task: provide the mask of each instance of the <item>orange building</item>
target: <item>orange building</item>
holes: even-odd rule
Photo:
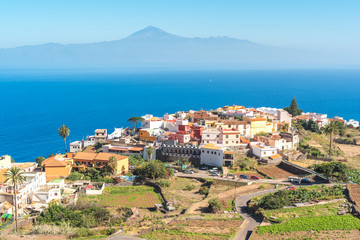
[[[53,179],[64,178],[65,178],[70,175],[72,168],[72,159],[66,158],[60,155],[55,155],[57,156],[50,157],[42,162],[42,167],[44,168],[46,175],[46,181],[49,181]]]
[[[80,169],[84,170],[88,167],[93,167],[99,169],[103,168],[103,167],[108,165],[110,157],[115,156],[117,159],[116,172],[119,173],[124,174],[128,172],[129,166],[129,162],[128,157],[110,153],[102,153],[104,152],[96,153],[79,152],[75,155],[74,160],[73,168]]]
[[[140,136],[140,141],[149,142],[153,142],[157,140],[158,138],[159,137],[155,136],[152,135],[150,130],[148,129],[141,129],[139,130]]]

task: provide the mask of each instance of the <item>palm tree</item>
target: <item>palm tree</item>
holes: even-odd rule
[[[116,156],[110,156],[109,159],[109,167],[111,168],[112,174],[116,173],[117,167],[117,162],[118,160]]]
[[[324,131],[326,135],[329,135],[330,146],[329,149],[329,155],[331,158],[332,140],[333,136],[340,131],[339,130],[339,129],[336,123],[332,121],[333,122],[331,122],[325,127]]]
[[[68,137],[70,133],[70,129],[65,125],[62,125],[58,130],[60,136],[64,138],[65,150],[65,152],[67,152],[66,137]]]
[[[152,157],[155,149],[151,146],[150,145],[147,149],[147,153],[149,158],[149,161],[152,161]]]
[[[15,208],[15,216],[16,228],[16,232],[18,231],[17,216],[17,203],[16,194],[17,186],[21,184],[25,181],[24,173],[22,169],[18,167],[10,167],[7,172],[4,173],[5,180],[5,184],[7,181],[13,188],[13,196]]]

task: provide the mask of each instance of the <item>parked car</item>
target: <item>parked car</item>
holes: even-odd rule
[[[240,178],[245,179],[249,179],[249,176],[243,174],[239,176]]]
[[[251,176],[251,179],[258,180],[261,178],[258,176]]]
[[[135,166],[129,166],[130,171],[131,170],[134,170],[135,168]]]
[[[201,170],[207,170],[209,168],[207,166],[203,166],[203,167],[198,168]]]
[[[229,174],[226,176],[231,177],[236,177],[236,175],[234,174]]]
[[[189,174],[194,174],[194,172],[190,170],[185,170],[184,173]]]
[[[308,179],[306,178],[302,178],[304,179],[301,179],[301,183],[303,183],[308,184],[312,182]]]
[[[220,176],[220,173],[218,172],[213,172],[209,175],[214,176]]]
[[[212,167],[212,170],[216,170],[216,171],[220,169],[218,167],[214,167],[213,169]]]
[[[290,187],[286,187],[285,190],[291,191],[297,189],[293,186],[288,186]]]
[[[289,176],[288,179],[288,181],[292,182],[299,183],[301,182],[301,178],[297,177]]]

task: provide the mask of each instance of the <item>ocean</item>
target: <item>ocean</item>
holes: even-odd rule
[[[307,112],[327,113],[329,117],[340,116],[347,120],[351,118],[360,120],[360,70],[253,70],[231,71],[143,71],[133,72],[64,70],[45,71],[37,70],[28,71],[0,70],[0,156],[6,154],[11,155],[16,162],[34,161],[37,156],[47,156],[52,153],[64,152],[63,140],[58,134],[57,130],[62,123],[70,127],[70,134],[66,142],[80,140],[94,133],[95,128],[107,128],[110,134],[114,127],[128,127],[127,119],[133,116],[141,116],[148,113],[158,116],[183,110],[210,110],[222,106],[235,104],[250,107],[273,107],[282,108],[289,105],[295,95],[300,108]]]

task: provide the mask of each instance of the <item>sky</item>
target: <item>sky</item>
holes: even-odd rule
[[[149,25],[155,26],[173,34],[190,37],[228,36],[252,41],[268,45],[304,49],[311,49],[346,52],[360,51],[360,0],[341,1],[337,0],[250,0],[246,1],[238,0],[221,1],[217,0],[184,0],[180,1],[158,0],[133,0],[129,1],[121,0],[63,0],[59,1],[37,0],[13,0],[0,2],[0,48],[5,48],[54,42],[65,44],[74,43],[83,43],[115,40],[123,38]]]

